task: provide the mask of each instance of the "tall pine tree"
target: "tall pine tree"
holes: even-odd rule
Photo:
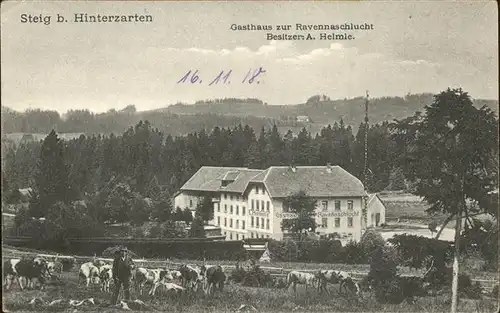
[[[58,137],[53,129],[48,136],[44,140],[41,147],[39,159],[37,165],[37,171],[35,177],[36,190],[38,201],[34,204],[30,206],[31,215],[35,217],[42,217],[46,215],[47,209],[59,201],[64,203],[68,203],[73,199],[73,195],[70,186],[67,167],[64,157],[64,150],[63,143]]]

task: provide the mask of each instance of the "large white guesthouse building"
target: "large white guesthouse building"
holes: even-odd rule
[[[327,165],[328,166],[273,166],[263,170],[228,167],[213,167],[203,166],[183,185],[174,200],[176,207],[195,209],[198,202],[205,196],[212,197],[214,205],[214,219],[210,223],[221,227],[222,234],[229,240],[239,240],[247,238],[263,238],[282,239],[281,220],[288,218],[294,218],[294,214],[289,212],[282,204],[285,198],[301,190],[316,201],[316,219],[318,227],[315,231],[321,234],[330,234],[337,233],[343,241],[353,240],[358,242],[365,227],[362,212],[364,201],[368,201],[367,221],[369,226],[378,226],[385,222],[385,207],[377,195],[367,195],[360,180],[340,167]]]

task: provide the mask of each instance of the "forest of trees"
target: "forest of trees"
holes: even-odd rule
[[[290,131],[283,136],[278,132],[277,125],[268,129],[262,128],[256,132],[252,127],[239,125],[233,128],[222,128],[216,127],[210,132],[203,130],[183,136],[171,136],[153,128],[149,122],[140,122],[119,136],[112,135],[82,136],[77,139],[62,142],[64,161],[67,167],[70,187],[76,198],[82,199],[87,195],[100,190],[113,179],[125,179],[134,191],[144,195],[152,180],[171,195],[202,166],[231,166],[264,169],[273,165],[324,165],[328,163],[341,166],[361,179],[364,163],[364,125],[360,126],[358,132],[354,135],[351,127],[345,125],[341,120],[322,129],[319,134],[313,136],[304,128],[296,135]],[[405,189],[404,178],[398,168],[393,167],[395,147],[388,130],[389,123],[385,123],[370,126],[369,136],[369,162],[370,175],[369,188],[373,191],[379,191],[383,189]],[[37,141],[20,145],[4,154],[5,165],[2,169],[4,181],[2,185],[3,189],[25,188],[34,184],[36,180],[37,164],[42,146]]]

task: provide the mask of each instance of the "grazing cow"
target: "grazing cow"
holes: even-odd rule
[[[9,290],[11,286],[14,279],[17,279],[18,284],[21,288],[22,287],[21,280],[20,282],[20,277],[16,269],[16,265],[22,260],[19,259],[9,259],[11,260],[6,260],[3,265],[5,280],[6,291],[7,290]]]
[[[287,283],[286,288],[288,289],[291,284],[293,284],[293,288],[295,293],[296,293],[296,286],[297,284],[301,284],[305,285],[307,292],[308,285],[312,285],[314,288],[314,285],[317,281],[318,279],[316,275],[309,273],[302,272],[296,271],[291,271],[287,276]]]
[[[88,288],[90,283],[95,284],[99,284],[99,269],[92,263],[94,262],[87,262],[83,264],[82,264],[79,271],[79,283],[81,279],[82,280],[85,280],[86,284],[86,288],[87,286]]]
[[[21,290],[24,289],[21,282],[20,278],[25,277],[27,282],[26,287],[30,288],[34,287],[33,279],[36,278],[40,283],[40,289],[43,290],[46,280],[49,276],[47,265],[47,261],[39,256],[34,258],[26,259],[13,259],[8,261],[4,263],[5,271],[4,269],[6,275],[10,280],[16,277]],[[10,288],[9,280],[8,282],[8,288]]]
[[[226,278],[226,276],[224,273],[223,268],[219,265],[207,267],[204,264],[201,269],[201,272],[205,277],[206,284],[205,289],[205,294],[213,294],[215,291],[214,287],[218,287],[221,292],[222,292]]]
[[[194,291],[196,291],[199,283],[203,282],[203,276],[201,273],[201,268],[191,265],[182,265],[179,269],[182,278],[183,286]]]
[[[343,287],[345,291],[349,290],[359,296],[360,291],[360,287],[358,283],[355,283],[351,276],[347,272],[343,271],[329,270],[320,270],[316,275],[319,281],[318,288],[319,291],[326,291],[328,292],[326,287],[328,283],[335,284],[339,284],[339,294],[342,290]]]
[[[101,283],[101,291],[105,292],[109,292],[109,289],[110,283],[113,278],[112,269],[112,265],[104,265],[99,268],[99,276]]]
[[[143,294],[144,288],[146,284],[151,284],[152,288],[149,293],[153,295],[160,282],[167,280],[174,280],[169,270],[165,269],[155,269],[137,268],[134,275],[135,287],[137,292],[141,295]]]

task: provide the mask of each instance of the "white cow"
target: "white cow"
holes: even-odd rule
[[[109,292],[110,281],[111,282],[113,278],[112,267],[112,265],[107,264],[102,266],[99,269],[99,276],[101,283],[101,291],[105,292]]]
[[[293,285],[294,292],[296,292],[296,285],[298,284],[304,284],[307,292],[308,285],[312,285],[314,288],[314,284],[318,281],[318,277],[314,274],[296,271],[291,271],[287,276],[287,284],[286,288],[290,288],[289,287],[292,283]]]
[[[99,277],[99,269],[92,263],[94,262],[89,262],[82,264],[79,271],[79,282],[80,284],[80,280],[85,280],[86,284],[86,288],[87,286],[88,288],[90,283],[98,285],[100,280]]]
[[[135,290],[141,295],[143,294],[144,288],[146,284],[151,284],[152,288],[148,294],[154,294],[159,282],[165,279],[168,280],[174,280],[168,269],[156,268],[158,269],[149,269],[139,267],[141,268],[137,268],[134,274]]]

